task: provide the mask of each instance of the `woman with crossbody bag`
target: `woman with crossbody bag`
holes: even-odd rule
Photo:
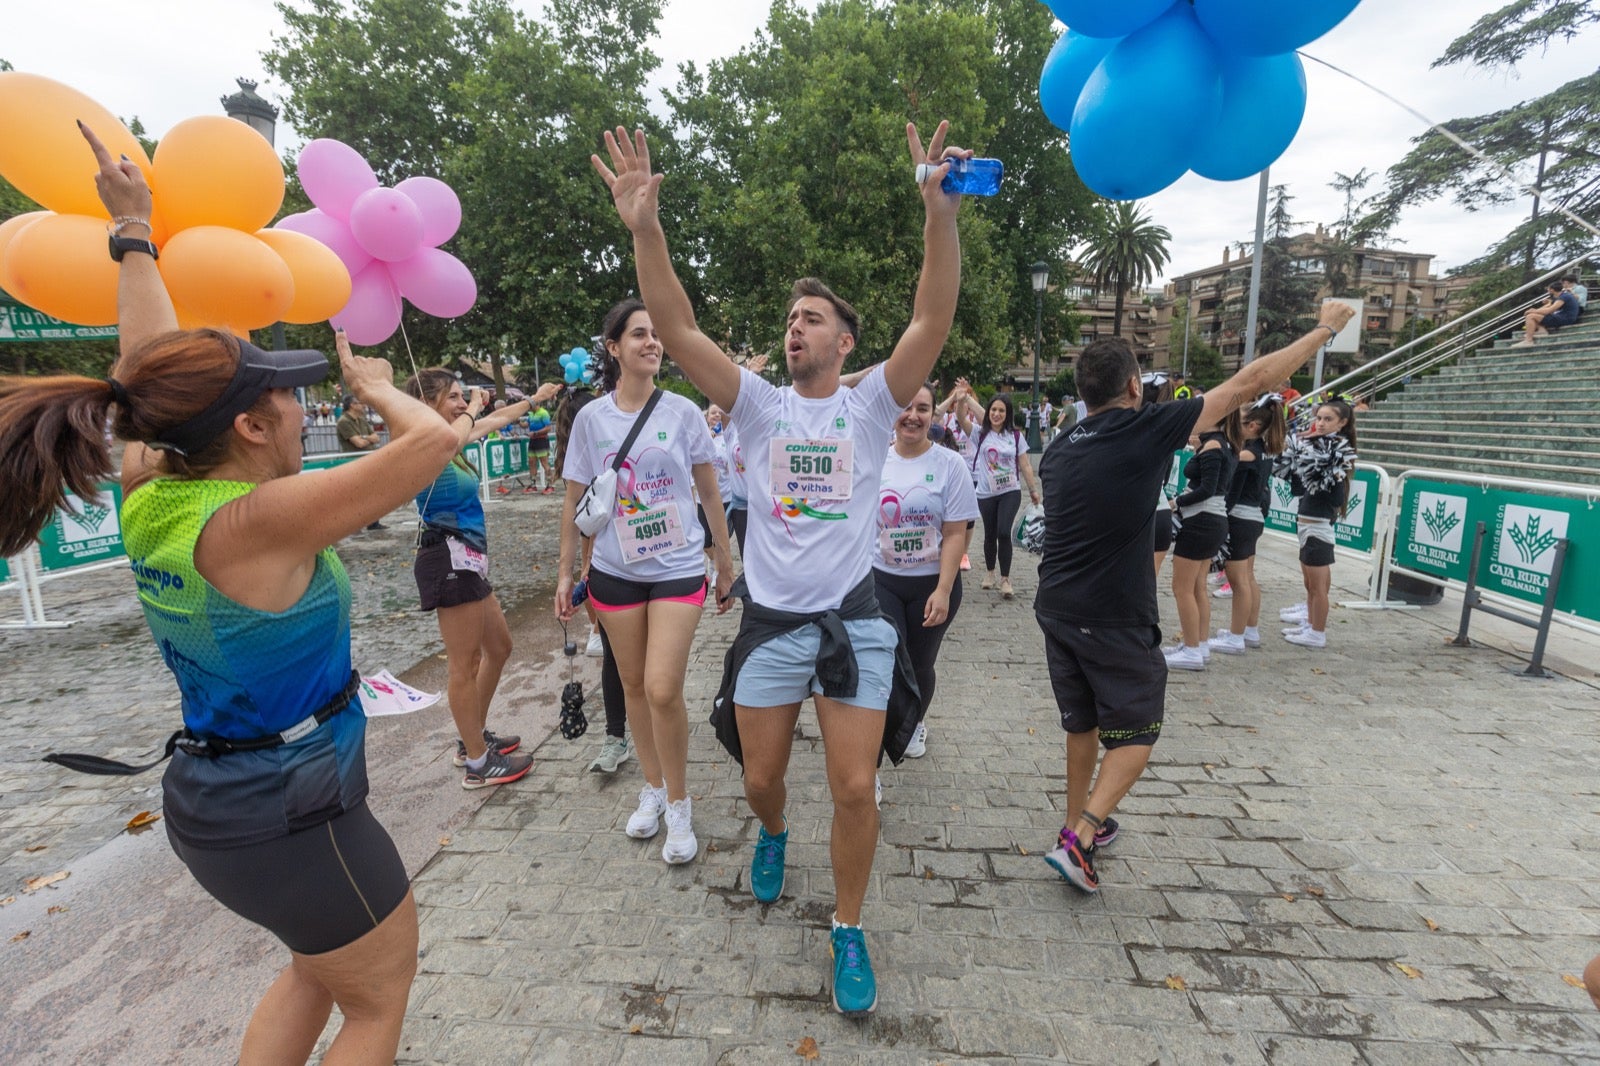
[[[643,304],[630,298],[607,313],[596,358],[602,396],[577,412],[561,472],[566,484],[555,613],[564,623],[577,612],[571,597],[580,530],[595,537],[587,588],[621,675],[628,721],[644,780],[638,805],[624,831],[639,840],[657,836],[664,815],[668,830],[661,857],[670,864],[687,863],[698,853],[687,786],[688,719],[683,693],[688,654],[705,599],[704,532],[697,514],[694,490],[705,500],[719,499],[711,433],[699,409],[686,398],[660,391],[654,382],[664,353]],[[719,612],[728,609],[733,570],[726,519],[720,507],[704,510],[712,539]],[[590,519],[605,516],[604,526]]]

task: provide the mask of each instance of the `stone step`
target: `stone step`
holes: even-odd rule
[[[1518,477],[1585,485],[1600,485],[1600,469],[1588,470],[1574,468],[1568,465],[1531,461],[1482,458],[1462,459],[1451,455],[1428,452],[1394,452],[1383,449],[1362,447],[1361,454],[1362,461],[1379,464],[1394,473],[1410,469],[1435,468],[1461,472],[1491,474],[1504,477]]]
[[[1600,378],[1581,370],[1551,371],[1527,370],[1502,372],[1486,368],[1467,368],[1451,367],[1434,376],[1413,381],[1408,391],[1452,390],[1501,384],[1512,386],[1548,385],[1577,390],[1587,389],[1595,396],[1600,397]]]
[[[1358,415],[1358,430],[1364,430],[1368,427],[1399,426],[1414,429],[1427,429],[1448,426],[1501,428],[1546,434],[1589,435],[1600,433],[1600,423],[1583,412],[1565,412],[1561,415],[1537,414],[1511,409],[1501,410],[1486,406],[1448,414],[1425,410],[1405,410],[1389,405],[1384,405],[1375,410]]]
[[[1423,444],[1436,440],[1479,443],[1488,448],[1506,447],[1563,448],[1583,452],[1600,451],[1600,428],[1589,434],[1556,432],[1570,427],[1551,427],[1541,433],[1542,428],[1486,429],[1481,424],[1440,421],[1432,424],[1398,424],[1367,421],[1358,422],[1358,436],[1361,441],[1379,437]]]
[[[1419,441],[1373,434],[1358,434],[1360,442],[1359,453],[1374,449],[1392,454],[1407,453],[1423,450],[1435,455],[1450,455],[1462,459],[1472,460],[1480,458],[1519,459],[1542,463],[1568,463],[1575,468],[1600,470],[1600,451],[1534,446],[1507,448],[1495,445],[1487,446],[1477,442],[1446,439]]]
[[[1566,404],[1589,412],[1593,412],[1600,387],[1592,386],[1579,390],[1557,384],[1539,385],[1519,385],[1509,383],[1503,387],[1495,386],[1454,389],[1410,389],[1387,395],[1379,406],[1396,405],[1408,410],[1432,407],[1437,404],[1466,403],[1492,407],[1519,406],[1528,403]]]
[[[1600,344],[1586,349],[1563,352],[1544,352],[1531,354],[1491,352],[1487,353],[1473,353],[1456,364],[1462,369],[1502,371],[1508,373],[1521,373],[1548,370],[1554,372],[1592,372],[1600,359]]]
[[[1593,417],[1593,408],[1580,401],[1550,397],[1521,399],[1513,404],[1502,404],[1500,395],[1467,396],[1444,398],[1428,397],[1407,402],[1403,392],[1383,401],[1379,409],[1402,410],[1410,414],[1426,411],[1437,411],[1442,416],[1454,417],[1459,414],[1481,411],[1542,415],[1548,418],[1574,420]]]

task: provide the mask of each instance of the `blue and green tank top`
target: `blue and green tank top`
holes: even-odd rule
[[[416,502],[422,522],[430,529],[456,536],[477,551],[487,552],[485,517],[479,495],[479,481],[476,475],[458,460],[447,465],[432,485],[417,494]]]
[[[344,689],[351,675],[349,576],[331,547],[319,552],[312,578],[300,600],[286,611],[274,613],[245,607],[213,588],[195,568],[194,551],[201,532],[218,509],[256,488],[247,482],[159,479],[137,488],[122,504],[122,532],[147,624],[180,691],[184,724],[197,735],[249,740],[279,732],[315,713]],[[302,739],[276,748],[231,754],[213,759],[176,753],[164,779],[166,810],[172,832],[197,846],[237,846],[273,838],[326,821],[364,800],[367,788],[364,754],[365,720],[358,701]]]

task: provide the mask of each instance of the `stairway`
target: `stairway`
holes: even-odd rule
[[[1593,301],[1581,321],[1537,342],[1534,348],[1513,348],[1508,340],[1466,355],[1453,366],[1412,382],[1357,418],[1360,459],[1382,465],[1392,473],[1417,467],[1600,486],[1600,310]]]

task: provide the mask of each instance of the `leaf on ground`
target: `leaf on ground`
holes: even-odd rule
[[[23,892],[28,895],[64,880],[70,876],[70,871],[62,870],[48,875],[27,879],[24,885]]]
[[[1215,768],[1215,764],[1208,763],[1204,763],[1202,768],[1208,771],[1213,771]]]
[[[1030,727],[1027,731],[1028,735],[1036,735],[1036,732],[1034,728]]]
[[[820,1050],[814,1038],[808,1035],[801,1039],[795,1048],[795,1054],[805,1060],[816,1060],[820,1058]]]
[[[1424,917],[1424,922],[1431,931],[1436,931],[1440,928],[1439,923],[1432,919]]]
[[[1292,894],[1288,893],[1282,893],[1281,898],[1288,902],[1292,903],[1296,901],[1296,897]]]
[[[1175,974],[1166,977],[1165,982],[1165,986],[1169,989],[1183,991],[1187,989],[1186,983],[1183,977]]]
[[[443,836],[439,838],[438,843],[440,847],[448,847],[451,843],[452,838],[448,836]]]
[[[47,915],[53,915],[66,912],[71,908],[61,905],[53,905],[47,908]]]
[[[1251,727],[1245,729],[1245,732],[1252,734],[1256,734],[1259,732],[1258,729]]]
[[[18,933],[11,938],[11,942],[18,942],[26,939],[31,936],[31,931],[25,930]]]
[[[49,846],[45,844],[38,844],[25,847],[24,851],[28,853],[35,853],[46,849]]]
[[[958,812],[962,809],[960,805],[951,805],[949,810]]]
[[[932,870],[930,868],[926,869],[925,868],[924,877],[925,880],[931,880],[934,875]]]
[[[629,1031],[630,1035],[637,1035],[642,1034],[642,1026],[636,1023],[630,1026]]]
[[[14,895],[0,898],[0,907],[6,906],[15,902],[16,897]]]
[[[1322,668],[1312,667],[1311,672],[1318,675],[1325,675],[1326,671]]]
[[[141,811],[128,821],[125,827],[126,831],[134,831],[150,825],[159,820],[162,815],[149,811]]]
[[[1577,976],[1569,974],[1562,974],[1562,980],[1567,984],[1580,989],[1585,987],[1583,980]]]
[[[1018,844],[1018,850],[1021,855],[1025,856],[1029,855],[1028,850],[1024,847]]]
[[[1399,970],[1409,978],[1414,979],[1420,979],[1423,975],[1421,970],[1406,964],[1397,962],[1395,965]]]
[[[1306,893],[1317,898],[1323,898],[1325,895],[1325,890],[1318,886],[1312,885],[1308,885],[1303,888]]]

